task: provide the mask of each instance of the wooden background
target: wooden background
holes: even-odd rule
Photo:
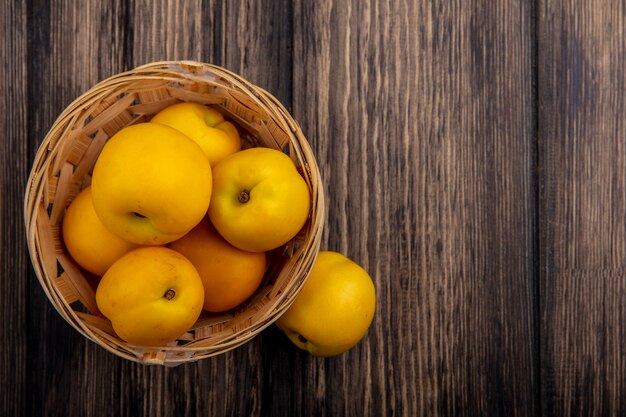
[[[2,76],[0,110],[0,411],[7,416],[188,416],[192,415],[291,416],[626,416],[626,30],[626,4],[622,1],[535,0],[531,1],[397,0],[238,0],[132,0],[128,1],[2,0],[0,8]],[[22,213],[24,187],[36,150],[55,119],[72,100],[102,78],[147,62],[166,59],[192,59],[225,66],[275,94],[299,121],[317,156],[325,183],[329,208],[322,248],[341,251],[363,265],[373,276],[378,294],[378,310],[368,336],[356,348],[337,358],[319,360],[297,350],[274,326],[235,352],[172,369],[140,366],[117,358],[78,335],[51,307],[33,273],[27,252]]]

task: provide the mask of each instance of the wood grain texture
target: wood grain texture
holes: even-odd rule
[[[9,2],[1,1],[0,6],[0,49],[0,57],[1,67],[11,73],[10,77],[3,77],[0,86],[1,97],[0,102],[0,319],[0,413],[17,416],[23,410],[27,400],[25,396],[27,379],[26,368],[28,353],[28,329],[23,322],[28,312],[28,272],[30,268],[30,261],[27,255],[21,203],[28,172],[29,148],[27,138],[27,127],[28,123],[26,115],[27,89],[26,75],[27,13],[25,5],[21,2]]]
[[[264,87],[291,107],[291,7],[285,2],[252,2],[232,8],[221,2],[132,1],[115,3],[55,1],[47,2],[29,1],[28,38],[36,47],[16,63],[28,66],[29,82],[28,111],[22,109],[14,120],[7,120],[15,133],[25,134],[22,117],[31,113],[28,141],[10,137],[6,149],[22,145],[21,162],[25,164],[32,159],[34,152],[54,119],[72,100],[96,82],[115,73],[152,61],[175,59],[192,59],[226,65]],[[284,368],[285,361],[304,358],[281,333],[274,329],[268,330],[265,336],[236,351],[200,363],[169,369],[142,366],[120,360],[79,336],[58,316],[44,296],[35,278],[31,276],[22,293],[33,292],[28,309],[7,303],[5,318],[17,315],[14,321],[27,320],[28,340],[22,342],[20,350],[6,352],[25,362],[25,346],[30,347],[27,365],[17,366],[13,375],[7,365],[12,361],[3,356],[3,364],[8,380],[19,380],[12,388],[20,391],[19,396],[4,388],[2,400],[10,401],[12,394],[22,401],[13,404],[18,414],[51,416],[144,415],[157,416],[184,415],[278,415],[288,401],[282,397],[295,391],[288,378],[292,371]],[[3,249],[3,256],[17,259],[11,251],[18,251],[23,263],[21,276],[25,278],[28,261],[24,241]],[[9,220],[21,213],[22,188],[19,196],[5,200],[9,208],[2,213]],[[24,177],[6,175],[7,181],[17,181],[3,185],[3,193],[27,182]],[[22,102],[17,95],[20,91],[15,88],[16,94],[6,98],[6,106]],[[10,286],[1,293],[6,298],[18,289]],[[14,262],[7,265],[8,271],[20,273]],[[12,48],[23,48],[18,41],[9,38]],[[268,384],[276,375],[281,377],[280,384]],[[3,240],[12,235],[11,230],[3,230]],[[33,382],[28,389],[19,379]],[[29,155],[25,155],[27,142],[31,146]],[[27,166],[22,166],[21,175],[27,174]],[[20,25],[13,23],[5,26],[14,29]],[[275,27],[272,21],[283,22]]]
[[[455,2],[297,1],[294,28],[294,114],[313,143],[327,189],[328,221],[323,246],[346,253],[373,273],[378,291],[378,310],[370,335],[360,346],[338,360],[307,363],[309,377],[301,381],[306,391],[319,392],[326,401],[306,403],[313,415],[468,415],[535,415],[538,410],[533,276],[534,198],[533,167],[532,23],[530,6],[523,2]]]
[[[252,416],[495,416],[626,415],[625,261],[626,211],[624,68],[626,48],[624,2],[553,0],[490,2],[383,0],[258,1],[178,0],[82,1],[1,0],[1,58],[4,69],[0,107],[0,278],[0,415],[93,416],[247,415]],[[276,95],[299,121],[318,158],[326,189],[328,214],[322,248],[341,251],[364,266],[373,275],[378,293],[378,310],[368,336],[355,348],[338,358],[318,359],[296,349],[274,326],[243,347],[211,359],[171,369],[141,366],[118,359],[76,333],[52,308],[30,268],[22,222],[22,197],[34,153],[54,120],[72,100],[102,78],[141,64],[165,59],[194,59],[225,66]]]
[[[15,289],[28,293],[28,307],[3,307],[3,317],[26,323],[26,341],[3,357],[3,374],[17,383],[2,390],[4,407],[14,397],[14,414],[80,416],[111,415],[317,415],[533,415],[536,387],[532,265],[533,184],[532,179],[531,25],[528,5],[462,7],[461,3],[418,6],[412,3],[358,2],[217,2],[134,1],[109,3],[29,0],[27,19],[8,24],[26,30],[31,50],[11,58],[28,67],[27,109],[3,120],[11,133],[2,150],[18,151],[17,176],[3,174],[3,195],[20,187],[35,149],[56,116],[75,97],[105,76],[151,61],[167,59],[197,59],[223,65],[274,93],[299,119],[318,156],[326,181],[330,208],[323,246],[346,253],[373,273],[379,293],[378,313],[367,339],[342,357],[318,360],[296,349],[274,327],[242,348],[212,359],[172,369],[139,366],[116,358],[76,334],[51,308],[33,276],[21,287],[3,284],[3,300]],[[4,270],[26,278],[25,244],[8,243],[13,231],[4,225],[21,211],[21,196],[3,199],[3,258],[11,260]],[[18,86],[5,97],[4,108],[19,102],[26,89]],[[6,37],[9,49],[24,52],[24,37]],[[28,122],[27,147],[20,139]]]
[[[291,104],[291,9],[288,2],[264,1],[243,2],[196,2],[183,5],[174,1],[150,2],[136,2],[134,6],[135,13],[131,21],[134,39],[132,51],[133,66],[152,61],[175,59],[192,59],[224,66],[276,95],[289,108]],[[142,390],[148,389],[155,394],[155,411],[164,415],[244,415],[248,416],[269,415],[294,415],[288,412],[291,401],[287,398],[281,401],[281,397],[293,390],[289,377],[292,371],[284,367],[287,361],[299,354],[282,334],[273,328],[245,346],[215,358],[171,369],[156,369],[150,377],[165,381],[155,386],[145,379],[134,382],[142,388],[136,391],[137,398],[129,397],[127,402],[141,401]],[[181,28],[179,33],[164,31],[162,24],[166,20],[168,26]],[[130,365],[135,369],[143,369],[138,365]]]
[[[626,51],[626,7],[623,2],[579,2],[562,0],[552,2],[540,1],[538,27],[539,63],[539,143],[541,151],[540,178],[543,188],[541,212],[542,366],[544,415],[626,416],[626,332],[623,325],[626,320],[626,219],[626,141],[625,73]]]
[[[33,162],[34,154],[54,120],[68,104],[98,81],[122,70],[124,66],[124,20],[125,10],[121,2],[103,2],[91,1],[81,2],[78,8],[76,2],[29,0],[26,5],[28,12],[28,40],[31,47],[27,49],[28,85],[27,129],[29,149],[28,166]],[[32,271],[28,281],[29,289],[28,311],[22,318],[28,330],[28,347],[27,384],[23,387],[25,402],[22,412],[14,415],[47,416],[94,416],[103,411],[110,415],[119,414],[120,404],[116,399],[124,388],[111,381],[119,381],[123,371],[118,362],[113,361],[105,351],[82,337],[59,316],[45,296]],[[113,366],[103,366],[104,362]]]
[[[151,62],[167,60],[201,60],[203,53],[203,47],[211,42],[214,37],[215,19],[221,19],[220,7],[222,2],[211,2],[205,5],[199,0],[186,2],[168,1],[133,0],[128,6],[131,11],[128,18],[128,24],[125,29],[128,33],[132,33],[129,52],[132,56],[131,67],[137,66]]]

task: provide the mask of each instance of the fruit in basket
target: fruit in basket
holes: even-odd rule
[[[107,142],[97,160],[93,171],[92,191],[95,210],[104,225],[120,237],[131,242],[147,245],[161,245],[180,238],[198,224],[206,213],[211,197],[212,177],[210,164],[199,145],[175,129],[156,123],[140,123],[122,129]]]
[[[212,167],[225,157],[241,149],[241,141],[237,128],[230,122],[225,120],[222,114],[216,110],[199,103],[185,102],[167,107],[152,118],[150,122],[163,124],[179,130],[198,144],[207,156]]]
[[[190,261],[176,251],[163,247],[144,247],[133,250],[116,261],[103,276],[97,288],[96,295],[97,304],[102,313],[110,320],[117,335],[124,340],[132,344],[146,346],[163,346],[183,335],[195,322],[201,313],[204,296],[204,290],[198,273]]]
[[[277,321],[277,325],[297,347],[308,351],[315,356],[335,356],[348,350],[358,343],[366,333],[374,316],[376,299],[374,286],[371,278],[363,268],[343,255],[336,252],[326,252],[322,251],[318,255],[311,272],[302,289],[291,306]]]
[[[310,209],[310,194],[306,183],[300,175],[291,159],[285,154],[277,150],[266,148],[252,148],[230,155],[213,168],[213,192],[209,210],[210,219],[217,230],[229,243],[243,250],[255,252],[263,252],[277,248],[292,239],[304,225]]]
[[[65,245],[70,255],[82,268],[101,277],[113,263],[123,255],[138,246],[119,237],[108,230],[102,223],[96,214],[93,205],[91,187],[87,187],[81,191],[71,203],[65,213],[62,225],[62,234]]]
[[[178,240],[169,244],[170,248],[175,250],[191,261],[198,271],[205,289],[204,309],[210,312],[223,312],[231,309],[239,305],[251,296],[259,286],[264,276],[266,264],[266,254],[243,251],[231,245],[221,237],[206,217],[201,223],[185,236]]]

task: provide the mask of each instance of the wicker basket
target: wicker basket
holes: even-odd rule
[[[64,319],[86,337],[120,357],[139,362],[172,366],[201,359],[228,351],[245,343],[271,324],[290,306],[304,283],[319,250],[324,214],[324,199],[318,167],[313,154],[299,127],[279,101],[268,93],[225,69],[204,63],[183,61],[152,63],[112,77],[100,82],[68,106],[55,122],[38,150],[30,176],[25,198],[25,219],[29,249],[35,272],[47,296]],[[244,146],[262,146],[282,150],[291,157],[310,188],[312,203],[309,219],[298,235],[286,245],[271,253],[268,270],[262,284],[250,300],[235,310],[222,314],[203,313],[193,327],[177,341],[163,348],[147,348],[127,344],[116,335],[110,323],[98,310],[95,300],[96,279],[80,268],[70,257],[62,242],[60,225],[66,208],[79,191],[90,183],[90,177],[95,161],[106,141],[123,127],[148,120],[163,108],[181,101],[190,101],[218,106],[222,113],[240,126]]]

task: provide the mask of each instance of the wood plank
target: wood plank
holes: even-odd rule
[[[328,218],[323,247],[344,252],[371,272],[378,291],[378,310],[369,336],[357,347],[342,357],[328,360],[300,359],[291,382],[301,388],[302,409],[316,416],[351,415],[379,416],[384,415],[529,416],[538,414],[537,358],[533,239],[534,222],[533,61],[532,12],[530,2],[432,2],[328,1],[316,2],[296,1],[294,27],[294,113],[314,146],[327,190]]]
[[[48,1],[28,0],[28,43],[34,47],[28,49],[28,129],[29,161],[33,161],[34,153],[58,115],[77,97],[97,82],[124,69],[126,56],[124,50],[126,41],[123,29],[127,11],[121,1],[105,3],[96,1],[82,2],[78,8],[75,2],[62,0]],[[22,386],[26,409],[17,415],[53,415],[74,416],[119,415],[120,405],[118,398],[125,388],[116,383],[125,370],[121,365],[121,361],[114,358],[103,349],[88,341],[65,322],[54,309],[44,294],[36,278],[31,276],[29,281],[28,328],[28,346],[27,383]]]
[[[208,415],[248,415],[255,416],[266,415],[281,416],[304,414],[294,408],[296,399],[288,394],[293,391],[292,364],[300,354],[282,334],[274,328],[270,328],[247,344],[210,362],[205,360],[198,364],[198,372],[202,375],[211,375],[211,379],[200,379],[202,391],[211,392]],[[292,6],[290,1],[255,0],[244,0],[239,2],[225,2],[221,30],[222,36],[221,53],[216,62],[276,96],[287,108],[291,108],[292,40]]]
[[[23,198],[28,172],[28,163],[29,147],[26,139],[28,130],[26,104],[27,100],[26,63],[27,28],[27,11],[25,5],[21,2],[2,1],[0,8],[0,20],[2,24],[0,40],[0,61],[6,73],[0,82],[0,90],[2,94],[0,101],[0,173],[0,316],[2,322],[0,328],[0,410],[7,415],[21,415],[25,406],[24,388],[27,380],[26,365],[28,358],[28,339],[27,328],[24,324],[28,315],[28,273],[30,266],[26,248],[23,218]]]
[[[215,27],[215,19],[221,19],[221,5],[214,0],[205,5],[199,0],[184,2],[169,0],[150,1],[146,0],[134,0],[129,18],[129,25],[127,29],[133,40],[131,50],[133,67],[156,61],[171,60],[201,60],[207,52],[211,54],[218,52],[206,47],[212,44],[213,35]]]
[[[225,13],[223,30],[224,38],[222,48],[222,65],[239,74],[249,81],[265,89],[277,97],[287,109],[291,109],[292,99],[293,32],[292,24],[293,16],[293,5],[291,1],[282,0],[278,1],[264,0],[259,1],[249,0],[244,0],[237,2],[227,2]]]
[[[625,154],[626,112],[624,63],[626,59],[626,6],[621,2],[582,2],[561,0],[539,2],[538,17],[539,119],[540,185],[543,192],[540,212],[541,240],[540,244],[542,341],[542,396],[544,416],[573,415],[626,416],[626,333],[623,324],[626,320],[626,219],[626,159]]]
[[[217,53],[206,46],[214,44],[215,22],[221,20],[221,6],[214,0],[203,6],[201,1],[182,2],[166,0],[155,1],[135,0],[129,7],[131,11],[125,31],[132,40],[129,54],[132,58],[129,64],[131,68],[151,62],[166,60],[191,60],[202,61],[206,53]],[[133,387],[118,399],[126,411],[131,411],[134,403],[139,403],[142,415],[193,415],[195,411],[199,415],[207,415],[206,408],[202,405],[204,394],[200,389],[201,386],[199,376],[195,370],[196,365],[186,365],[171,369],[156,367],[146,367],[142,365],[125,362],[121,366],[126,370],[121,377],[120,384],[125,387]],[[105,362],[104,369],[108,368]]]
[[[226,10],[223,65],[274,95],[288,110],[292,110],[293,36],[293,2],[264,0],[260,1],[245,0],[240,2],[229,2]],[[274,325],[246,345],[232,352],[235,392],[228,392],[226,399],[231,407],[240,408],[239,413],[243,415],[265,415],[278,416],[315,415],[313,410],[304,408],[303,398],[314,398],[318,393],[305,390],[306,386],[299,385],[304,363],[314,362],[307,354],[297,349]],[[240,392],[248,392],[243,397]]]

